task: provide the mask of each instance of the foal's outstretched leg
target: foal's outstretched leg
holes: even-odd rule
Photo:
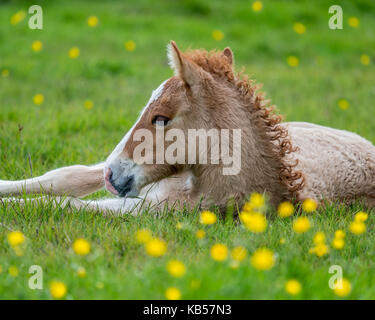
[[[6,181],[0,180],[0,197],[12,195],[13,196],[24,194],[38,194],[43,193],[57,195],[63,195],[75,197],[82,197],[103,188],[104,184],[104,178],[103,174],[104,162],[93,166],[88,166],[78,165],[60,168],[49,172],[39,177],[24,180],[14,181]]]
[[[119,198],[95,200],[82,200],[74,198],[70,198],[43,196],[45,197],[33,198],[28,198],[24,199],[20,198],[4,198],[0,199],[0,205],[11,206],[15,204],[28,205],[51,205],[55,208],[67,208],[73,211],[81,210],[83,209],[100,212],[106,214],[112,213],[113,214],[129,214],[136,215],[149,206],[142,199],[128,198]]]

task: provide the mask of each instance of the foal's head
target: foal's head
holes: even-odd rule
[[[106,186],[109,191],[120,196],[137,196],[142,187],[187,169],[193,169],[199,166],[199,154],[206,151],[210,153],[212,141],[208,143],[204,150],[200,149],[193,155],[189,154],[188,129],[217,129],[226,128],[231,129],[237,126],[237,121],[244,117],[237,111],[231,110],[228,106],[233,105],[237,95],[233,90],[233,86],[228,80],[234,77],[232,68],[233,58],[232,51],[228,47],[222,52],[214,52],[211,57],[211,63],[208,65],[206,52],[197,50],[186,54],[181,53],[175,43],[171,42],[168,47],[168,58],[175,75],[161,84],[153,93],[148,103],[142,112],[138,120],[107,159],[105,171]],[[174,147],[178,148],[172,153],[168,147]]]

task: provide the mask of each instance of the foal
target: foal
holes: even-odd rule
[[[154,92],[139,118],[105,162],[92,166],[72,166],[51,171],[40,177],[19,181],[0,181],[0,196],[46,193],[58,196],[70,196],[62,204],[76,208],[87,207],[97,210],[120,213],[141,212],[145,204],[155,205],[157,210],[162,205],[194,206],[199,203],[201,208],[209,208],[214,205],[224,210],[230,197],[241,207],[247,195],[253,192],[267,193],[273,206],[285,200],[302,201],[308,197],[315,200],[350,201],[361,199],[370,207],[375,207],[375,147],[368,141],[353,133],[300,122],[281,123],[279,116],[275,115],[253,83],[240,75],[234,73],[232,51],[227,47],[223,52],[198,50],[182,53],[173,41],[168,47],[168,58],[175,75],[160,85]],[[231,154],[239,152],[237,171],[233,174],[222,174],[228,163],[220,153],[215,163],[199,162],[202,151],[211,156],[217,145],[212,139],[191,158],[189,154],[189,142],[187,138],[191,129],[218,130],[232,130],[228,139],[218,147],[221,151],[227,146]],[[165,155],[172,143],[184,151],[172,162],[144,161],[144,153],[150,154],[153,160]],[[105,187],[111,192],[120,197],[96,201],[85,201],[77,199]],[[159,129],[163,130],[166,138],[178,129],[184,134],[185,140],[157,139]],[[231,140],[234,136],[233,130],[241,131],[240,143]],[[140,155],[137,150],[147,139],[148,144]],[[150,134],[139,135],[142,131]]]

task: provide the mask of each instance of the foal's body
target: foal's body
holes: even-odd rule
[[[228,48],[223,53],[215,52],[210,55],[202,51],[194,51],[184,56],[173,42],[169,49],[169,58],[176,75],[164,83],[155,91],[136,124],[127,134],[105,162],[92,166],[74,166],[57,169],[37,178],[20,181],[0,181],[0,197],[43,193],[59,196],[69,196],[61,203],[78,209],[84,207],[105,212],[132,213],[141,212],[145,206],[155,206],[158,210],[161,206],[186,205],[192,207],[199,203],[203,209],[215,205],[224,209],[229,197],[233,197],[241,206],[251,192],[267,192],[274,205],[286,200],[302,201],[308,197],[317,201],[326,200],[349,202],[355,200],[363,200],[368,207],[375,207],[375,147],[367,140],[353,133],[302,122],[279,123],[279,119],[271,116],[269,110],[262,105],[262,98],[256,93],[256,89],[248,80],[241,80],[232,72],[233,56]],[[242,156],[240,174],[231,176],[221,176],[223,165],[144,165],[138,164],[133,154],[137,143],[133,140],[134,130],[141,128],[155,129],[154,117],[164,118],[166,130],[176,127],[186,130],[188,125],[198,128],[240,128],[242,132],[241,148]],[[126,197],[92,201],[85,201],[77,199],[105,187],[112,192]],[[3,198],[9,202],[17,199]]]

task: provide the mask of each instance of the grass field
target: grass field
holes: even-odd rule
[[[27,25],[28,15],[16,24],[10,23],[11,17],[22,9],[27,13],[29,1],[1,2],[0,8],[0,180],[24,179],[31,176],[30,159],[33,177],[60,166],[76,164],[92,164],[104,160],[132,125],[154,89],[164,80],[172,75],[166,60],[166,44],[173,38],[182,50],[190,47],[207,49],[231,47],[235,55],[237,69],[244,65],[247,72],[264,85],[263,89],[289,121],[307,121],[357,132],[375,143],[374,103],[375,99],[375,4],[372,0],[342,1],[263,1],[261,11],[253,11],[252,1],[159,0],[115,1],[39,1],[44,13],[44,30],[30,30]],[[198,212],[163,213],[158,218],[149,212],[135,218],[131,216],[113,217],[85,211],[75,212],[45,206],[5,207],[0,204],[0,299],[52,299],[48,286],[53,280],[63,281],[67,288],[66,299],[164,299],[166,289],[173,286],[180,290],[182,299],[339,299],[328,286],[330,265],[340,265],[353,290],[345,298],[354,299],[375,299],[375,217],[369,213],[366,232],[360,235],[350,234],[349,225],[361,207],[329,206],[324,210],[308,215],[313,226],[306,233],[298,234],[291,229],[294,218],[281,219],[273,212],[269,213],[267,231],[256,235],[234,221],[219,221],[211,226],[201,226]],[[330,247],[329,253],[320,257],[309,253],[315,232],[324,231],[329,246],[337,229],[346,231],[345,246],[341,251]],[[155,237],[164,239],[168,245],[166,254],[158,258],[148,256],[143,245],[137,242],[135,235],[139,229],[149,229]],[[224,243],[231,249],[237,246],[244,246],[249,254],[237,266],[229,257],[223,262],[214,261],[210,255],[210,247],[216,243]],[[259,247],[267,247],[277,255],[275,264],[269,271],[258,271],[250,263],[249,258]],[[328,29],[328,7],[332,4],[341,4],[344,14],[344,30]],[[32,290],[27,286],[31,264],[43,267],[43,290]],[[10,230],[20,230],[26,237],[22,254],[17,255],[7,241]],[[186,265],[186,275],[174,279],[165,268],[170,259],[178,259]],[[91,245],[91,253],[82,257],[73,252],[72,245],[76,238],[85,238]],[[292,296],[285,291],[285,283],[292,278],[298,280],[302,287],[300,293]],[[72,47],[78,47],[81,54],[72,60],[68,53]],[[91,16],[98,16],[98,24],[94,27],[88,26],[87,19]],[[293,27],[298,21],[307,29],[300,34],[294,31]],[[291,55],[298,59],[298,66],[292,67],[286,62]],[[43,94],[44,102],[36,105],[32,98],[37,94]],[[32,51],[33,41],[42,41],[41,51]],[[198,240],[195,235],[198,229],[205,229],[206,237]],[[107,192],[101,191],[90,197],[110,197]],[[79,277],[76,271],[85,268],[86,276]],[[87,100],[93,101],[93,108],[84,108]]]

